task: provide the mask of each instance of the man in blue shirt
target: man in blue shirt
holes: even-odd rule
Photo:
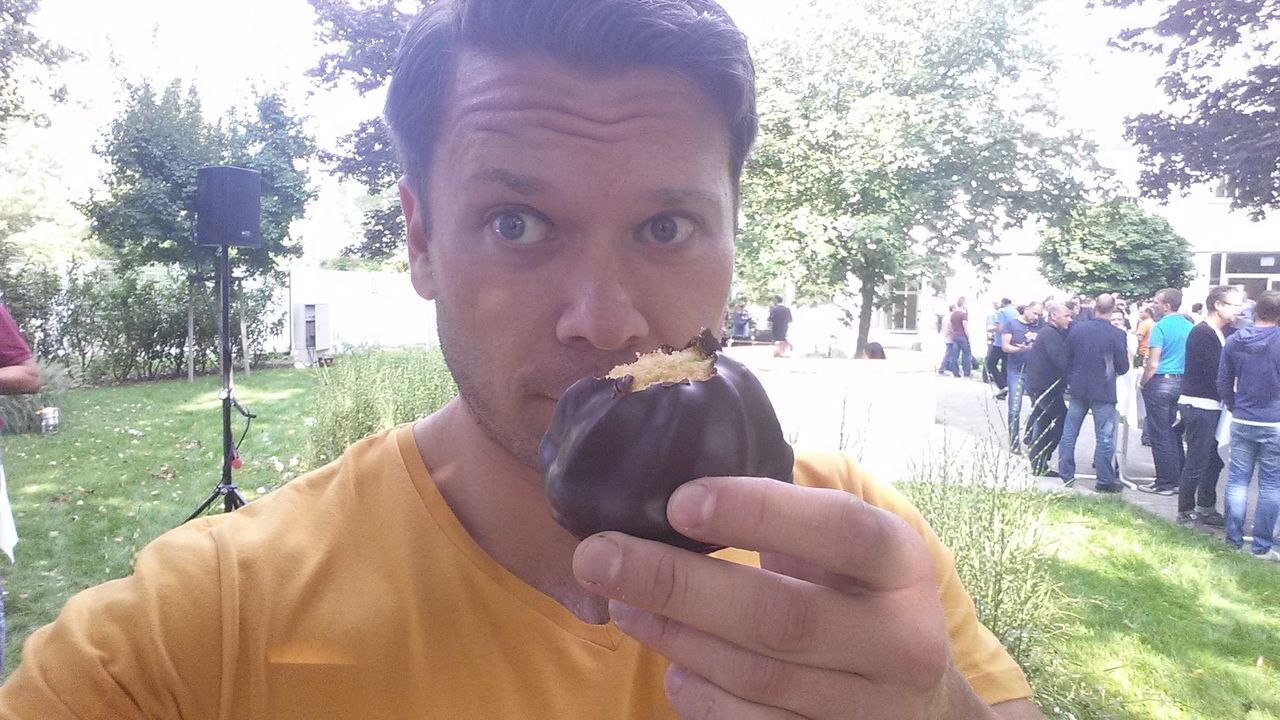
[[[1002,329],[1003,323],[1017,317],[1018,312],[1009,298],[1002,298],[994,313],[989,317],[988,330],[990,340],[984,364],[987,376],[996,384],[998,391],[996,395],[996,399],[1003,399],[1007,394],[1007,359],[1002,347]]]
[[[1037,333],[1040,328],[1040,320],[1042,305],[1038,302],[1032,302],[1024,307],[1021,316],[1004,321],[1000,329],[1002,348],[1007,357],[1008,422],[1010,450],[1015,453],[1021,453],[1021,416],[1022,404],[1025,388],[1025,371],[1027,359],[1034,345]]]
[[[1174,427],[1177,414],[1177,403],[1182,391],[1186,345],[1193,323],[1178,312],[1182,301],[1182,292],[1176,289],[1166,288],[1157,292],[1151,307],[1153,316],[1157,321],[1151,333],[1148,356],[1140,383],[1146,408],[1146,422],[1149,427],[1156,478],[1149,486],[1139,486],[1140,491],[1172,496],[1178,492],[1185,456],[1180,431]]]

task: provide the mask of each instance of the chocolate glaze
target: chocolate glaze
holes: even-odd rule
[[[610,529],[700,552],[720,549],[678,534],[666,520],[666,507],[673,490],[693,479],[709,476],[757,476],[792,482],[793,455],[762,385],[743,365],[705,345],[711,334],[706,333],[694,342],[714,357],[714,373],[709,380],[656,384],[635,393],[620,392],[622,380],[583,378],[570,387],[558,402],[550,427],[540,443],[539,463],[552,514],[559,523],[580,539]]]

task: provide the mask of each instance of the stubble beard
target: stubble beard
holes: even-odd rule
[[[523,465],[534,471],[538,471],[538,452],[541,436],[522,426],[518,418],[504,419],[490,396],[494,393],[519,393],[514,381],[506,382],[491,377],[486,380],[485,364],[473,346],[461,340],[458,345],[468,346],[462,350],[453,343],[454,334],[445,308],[437,301],[438,328],[442,354],[458,389],[458,393],[470,414],[487,438]]]

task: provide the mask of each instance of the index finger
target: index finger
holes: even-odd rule
[[[933,561],[919,533],[899,516],[871,505],[851,493],[837,489],[804,487],[764,478],[722,477],[696,479],[678,488],[668,503],[668,519],[676,530],[696,540],[750,550],[787,555],[853,581],[854,585],[873,590],[890,590],[904,588],[934,577]]]

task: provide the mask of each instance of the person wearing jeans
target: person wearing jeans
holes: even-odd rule
[[[1216,386],[1221,354],[1226,336],[1233,331],[1233,323],[1243,306],[1243,293],[1232,285],[1212,288],[1207,298],[1205,320],[1195,325],[1188,336],[1181,396],[1178,401],[1186,443],[1186,455],[1179,486],[1177,522],[1185,524],[1197,523],[1222,528],[1225,518],[1217,510],[1217,486],[1223,463],[1219,455],[1216,433],[1221,413],[1221,399]]]
[[[1156,478],[1150,485],[1138,487],[1143,491],[1163,495],[1175,495],[1179,486],[1185,455],[1180,427],[1174,427],[1178,416],[1177,402],[1182,393],[1183,378],[1180,374],[1156,374],[1141,389],[1146,409],[1145,424],[1149,428]]]
[[[1093,461],[1096,468],[1097,480],[1094,488],[1099,492],[1119,492],[1123,487],[1116,476],[1113,462],[1115,433],[1117,418],[1116,402],[1088,402],[1072,395],[1068,403],[1065,425],[1059,449],[1059,474],[1067,486],[1074,482],[1076,470],[1075,448],[1086,413],[1092,413],[1095,436],[1095,449]]]
[[[1179,429],[1175,428],[1178,400],[1181,395],[1185,362],[1186,343],[1193,324],[1178,312],[1182,302],[1182,291],[1167,287],[1156,293],[1151,309],[1157,321],[1152,330],[1149,345],[1149,355],[1139,385],[1142,391],[1147,414],[1145,428],[1149,428],[1156,478],[1150,486],[1138,488],[1144,491],[1164,495],[1173,495],[1178,492],[1184,461],[1184,451]]]
[[[1058,477],[1059,473],[1050,469],[1050,458],[1060,442],[1067,410],[1064,398],[1066,387],[1063,359],[1066,339],[1071,320],[1071,313],[1065,304],[1052,302],[1045,307],[1046,322],[1039,334],[1027,363],[1026,380],[1027,392],[1033,404],[1028,419],[1028,453],[1033,475],[1040,477]]]
[[[1254,513],[1252,553],[1280,562],[1280,554],[1273,549],[1275,528],[1280,512],[1280,424],[1270,427],[1233,422],[1231,428],[1231,449],[1229,479],[1226,491],[1226,542],[1238,550],[1243,546],[1243,530],[1247,508],[1250,480],[1256,467],[1259,481],[1258,498]]]
[[[1012,453],[1021,453],[1021,415],[1026,376],[1025,371],[1027,358],[1034,345],[1037,333],[1040,328],[1041,303],[1033,302],[1025,306],[1021,315],[1010,320],[1005,321],[1001,328],[1002,348],[1007,356],[1007,388],[1009,444]]]
[[[968,333],[968,316],[965,297],[960,297],[953,308],[948,320],[952,343],[951,362],[948,367],[956,376],[960,378],[962,371],[965,378],[971,377],[973,360]]]
[[[1124,488],[1116,477],[1113,463],[1117,409],[1116,378],[1129,371],[1130,363],[1125,332],[1111,324],[1110,318],[1114,310],[1114,299],[1108,294],[1101,294],[1095,301],[1095,313],[1092,319],[1075,321],[1068,331],[1063,353],[1070,398],[1059,453],[1058,471],[1065,486],[1075,483],[1076,468],[1075,447],[1086,413],[1092,412],[1094,417],[1095,443],[1096,491],[1110,493],[1119,492]]]
[[[1273,547],[1275,527],[1280,511],[1280,327],[1280,291],[1265,291],[1257,298],[1254,310],[1254,327],[1242,328],[1225,341],[1217,379],[1217,388],[1225,407],[1233,413],[1231,429],[1231,453],[1225,502],[1226,542],[1237,550],[1242,547],[1249,488],[1253,471],[1257,469],[1259,488],[1254,514],[1252,554],[1269,560],[1280,561],[1280,553]]]
[[[1002,329],[1003,323],[1017,317],[1017,312],[1009,298],[1002,298],[993,315],[991,323],[988,327],[990,338],[984,363],[987,376],[996,384],[998,391],[996,396],[999,400],[1007,395],[1007,358],[1002,348]]]

